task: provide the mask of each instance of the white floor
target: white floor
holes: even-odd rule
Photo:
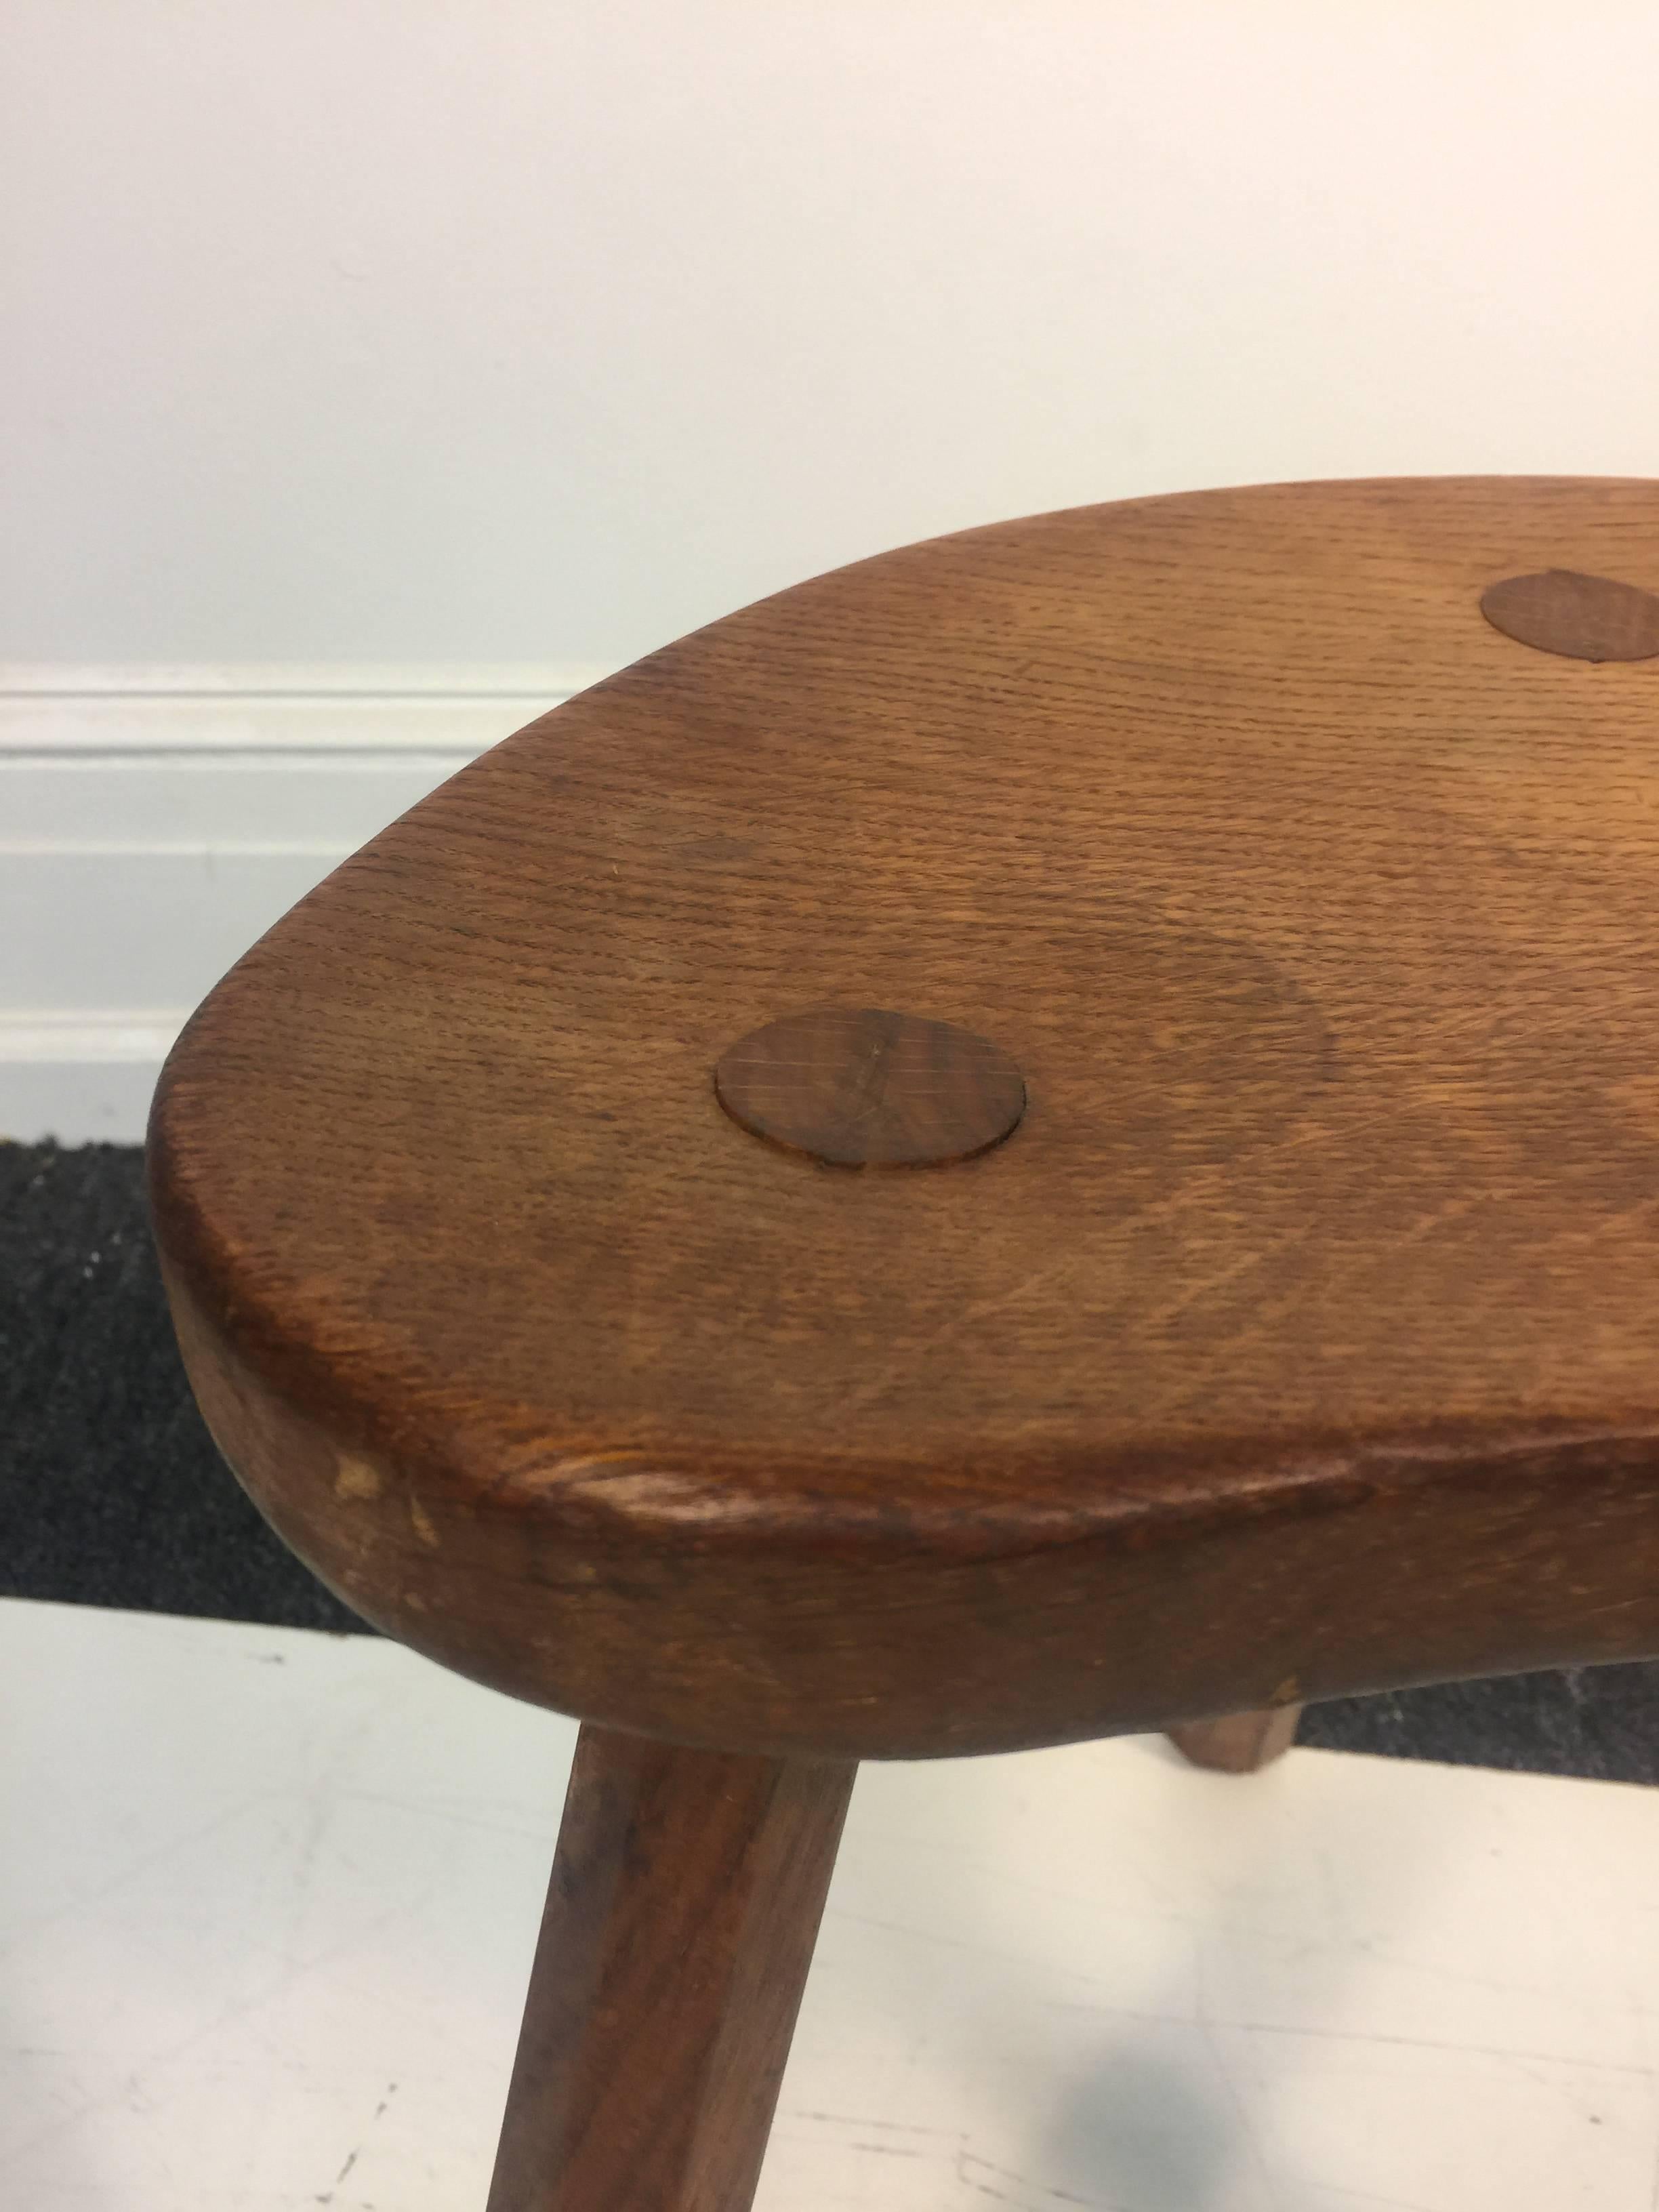
[[[1652,2212],[1659,2194],[1659,1793],[1298,1751],[1270,1774],[1242,1782],[1187,1771],[1156,1741],[1133,1740],[1012,1759],[866,1769],[860,1778],[761,2191],[760,2212]],[[12,1602],[0,1607],[0,2198],[9,2212],[480,2212],[574,1730],[374,1642]]]

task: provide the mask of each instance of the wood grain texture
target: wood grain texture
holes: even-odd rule
[[[1517,651],[1480,612],[1492,580],[1557,567],[1659,585],[1659,489],[1626,482],[1453,480],[1237,490],[1043,516],[883,556],[732,616],[593,689],[483,757],[348,862],[249,954],[194,1018],[167,1069],[152,1125],[155,1212],[193,1381],[228,1456],[278,1528],[354,1606],[448,1664],[572,1712],[689,1742],[854,1756],[995,1749],[1438,1677],[1659,1650],[1659,667]],[[847,1175],[753,1139],[720,1109],[709,1071],[732,1042],[789,1010],[896,1007],[993,1038],[1023,1070],[1030,1099],[1015,1139],[943,1173]]]
[[[579,1739],[489,2203],[489,2212],[745,2212],[757,2182],[855,1771],[851,1765],[793,1764],[672,1748],[587,1728]]]
[[[1007,1138],[1024,1110],[1024,1087],[1018,1069],[995,1044],[956,1025],[878,1009],[834,1008],[788,1016],[750,1033],[721,1056],[715,1071],[716,1096],[732,1118],[750,1132],[830,1164],[849,1167],[940,1165],[975,1156]]]
[[[1289,1704],[1177,1726],[1169,1730],[1170,1741],[1187,1759],[1200,1767],[1235,1774],[1257,1772],[1285,1754],[1294,1744],[1301,1711],[1299,1705]]]
[[[1495,627],[1517,641],[1559,654],[1595,661],[1640,659],[1659,654],[1659,596],[1613,579],[1553,568],[1540,574],[1507,578],[1491,586],[1482,597],[1482,611]]]

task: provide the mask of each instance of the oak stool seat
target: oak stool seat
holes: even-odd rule
[[[169,1060],[151,1122],[154,1212],[191,1378],[223,1453],[280,1534],[360,1613],[437,1661],[585,1722],[490,2207],[496,2212],[741,2212],[753,2185],[855,1761],[1024,1747],[1255,1711],[1255,1746],[1299,1699],[1659,1649],[1659,486],[1618,480],[1443,479],[1281,486],[1141,501],[1014,521],[886,554],[781,593],[653,654],[509,738],[374,839],[277,925],[211,994]]]

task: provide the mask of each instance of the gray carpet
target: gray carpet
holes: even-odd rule
[[[369,1633],[276,1539],[226,1471],[195,1410],[173,1343],[146,1223],[139,1149],[100,1146],[70,1150],[0,1144],[0,1595]],[[1659,1782],[1659,1662],[1524,1675],[1322,1704],[1304,1715],[1301,1740],[1328,1747],[1642,1784]]]

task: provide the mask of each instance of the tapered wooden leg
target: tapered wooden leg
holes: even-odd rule
[[[854,1774],[854,1767],[689,1751],[584,1726],[572,1772],[489,2203],[489,2212],[745,2212],[756,2185]]]
[[[1194,1765],[1234,1773],[1257,1771],[1279,1757],[1293,1744],[1302,1707],[1293,1704],[1235,1714],[1211,1721],[1187,1724],[1168,1730],[1170,1740]]]

